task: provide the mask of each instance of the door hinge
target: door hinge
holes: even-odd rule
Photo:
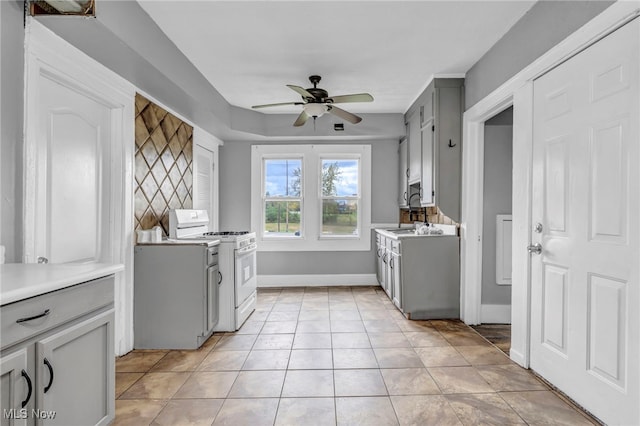
[[[435,196],[435,191],[432,191],[432,196]]]

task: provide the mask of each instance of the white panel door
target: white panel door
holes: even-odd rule
[[[96,101],[87,95],[41,75],[40,100],[38,107],[39,124],[37,144],[38,154],[38,181],[36,199],[36,244],[37,256],[45,257],[55,263],[102,261],[108,256],[110,244],[108,236],[109,229],[110,163],[110,108]]]
[[[542,254],[532,254],[531,275],[531,368],[536,371],[607,424],[640,424],[640,351],[639,283],[640,261],[639,193],[640,183],[639,82],[640,20],[636,19],[541,77],[534,82],[534,130],[532,222],[542,224],[542,232],[532,232],[532,242],[541,244]]]

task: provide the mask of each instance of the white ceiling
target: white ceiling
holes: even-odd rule
[[[316,73],[323,77],[319,86],[327,90],[330,96],[364,92],[372,93],[375,102],[350,104],[344,108],[355,113],[404,113],[427,85],[432,76],[462,76],[531,7],[534,1],[308,1],[237,1],[141,1],[140,5],[231,105],[247,108],[259,104],[302,100],[284,84],[310,87],[308,76]],[[259,110],[266,113],[297,113],[300,107],[277,107]]]

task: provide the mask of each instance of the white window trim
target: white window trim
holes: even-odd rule
[[[256,232],[259,251],[369,251],[371,242],[370,232],[371,224],[371,146],[350,144],[344,145],[253,145],[251,163],[251,229]],[[262,192],[263,184],[263,158],[303,157],[302,208],[302,221],[304,226],[301,237],[264,237],[262,232],[263,202]],[[359,232],[357,237],[331,236],[321,236],[321,188],[319,183],[322,158],[332,158],[358,158],[360,162],[359,176],[360,192],[360,203],[358,215]]]

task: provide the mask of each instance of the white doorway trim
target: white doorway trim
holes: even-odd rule
[[[102,258],[105,262],[124,264],[124,271],[116,274],[115,287],[116,326],[115,331],[115,350],[118,355],[126,353],[133,348],[133,179],[134,129],[134,103],[135,89],[133,85],[74,47],[30,16],[27,20],[25,66],[24,158],[24,263],[35,262],[38,255],[36,251],[36,186],[39,178],[36,166],[38,153],[36,149],[38,136],[37,109],[39,97],[39,79],[44,75],[67,87],[84,94],[109,108],[111,112],[111,173],[109,211],[102,212],[110,218],[110,227],[107,238],[111,241],[109,253],[105,253]]]
[[[592,44],[612,31],[640,14],[640,1],[619,1],[612,5],[495,90],[464,113],[463,122],[463,170],[461,240],[461,316],[466,324],[478,324],[480,320],[481,286],[483,178],[484,138],[484,122],[509,106],[514,105],[513,144],[513,226],[512,317],[511,358],[524,367],[529,367],[530,313],[530,291],[529,256],[526,250],[530,237],[531,166],[532,134],[532,81],[536,78]]]
[[[194,202],[195,196],[198,192],[196,174],[196,164],[195,160],[197,151],[201,149],[211,151],[213,155],[213,183],[211,204],[208,208],[210,215],[210,230],[215,231],[219,231],[219,147],[225,144],[223,141],[197,126],[194,126],[193,137],[194,178],[193,185]]]

